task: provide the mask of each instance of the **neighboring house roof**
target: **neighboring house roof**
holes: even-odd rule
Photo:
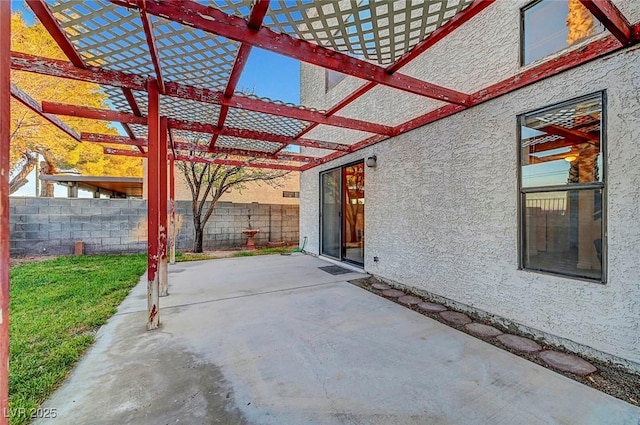
[[[69,186],[75,186],[93,192],[108,193],[129,197],[141,197],[143,192],[143,178],[121,177],[99,176],[58,175],[46,175],[42,174],[39,179]]]

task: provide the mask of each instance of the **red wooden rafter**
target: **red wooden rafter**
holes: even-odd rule
[[[233,95],[243,70],[249,57],[252,46],[243,42],[238,50],[235,61],[224,91],[224,97],[230,99]],[[253,7],[247,25],[247,30],[259,30],[269,7],[269,0],[258,0]],[[220,110],[217,125],[220,129],[223,127],[229,110],[229,106],[223,105]],[[214,134],[210,142],[210,148],[214,147],[219,134]]]
[[[41,105],[34,99],[20,89],[15,84],[11,83],[11,96],[20,102],[34,112],[77,141],[80,141],[80,136],[70,127],[54,115],[43,112]]]
[[[349,151],[349,145],[335,143],[301,138],[295,139],[293,137],[259,131],[226,127],[221,129],[214,125],[175,119],[168,119],[170,128],[177,130],[184,130],[254,140],[296,145],[315,148],[345,151]],[[132,124],[147,125],[147,117],[138,117],[132,114],[109,110],[49,102],[43,102],[42,110],[47,113],[61,115]]]
[[[146,10],[146,0],[137,0],[138,8],[139,6],[140,15],[143,26],[146,41],[156,76],[156,80],[161,94],[164,94],[164,81],[162,77],[162,74],[158,51],[157,50],[151,17]]]
[[[630,45],[634,40],[635,36],[632,28],[628,21],[615,5],[609,0],[579,0],[623,45]]]
[[[249,157],[263,158],[281,160],[301,162],[307,163],[320,161],[319,157],[289,153],[282,153],[274,154],[267,152],[243,149],[216,147],[211,151],[207,145],[184,142],[174,141],[172,146],[175,151],[200,152],[207,152]],[[82,132],[81,135],[81,140],[85,142],[89,142],[109,144],[115,144],[140,147],[146,147],[148,143],[146,139],[140,139],[132,140],[126,137],[102,134]]]
[[[213,159],[201,157],[184,155],[169,155],[169,157],[177,161],[204,163],[235,167],[242,167],[268,169],[274,169],[286,171],[301,171],[301,167],[283,164],[276,164],[255,162],[215,158]],[[105,154],[128,156],[144,158],[148,156],[142,153],[130,150],[122,150],[106,147],[102,149]]]

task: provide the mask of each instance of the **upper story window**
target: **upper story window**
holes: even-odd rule
[[[329,69],[325,69],[325,92],[327,92],[337,85],[340,82],[344,79],[347,75]]]
[[[528,5],[521,10],[522,37],[521,44],[521,64],[525,65],[568,47],[580,41],[604,31],[604,26],[577,0],[538,0]]]
[[[520,160],[521,268],[605,282],[606,251],[604,218],[605,164],[603,160],[604,146],[603,139],[604,93],[598,93],[519,116],[520,136]]]

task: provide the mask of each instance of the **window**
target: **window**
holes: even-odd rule
[[[598,93],[523,115],[518,118],[520,129],[519,143],[521,243],[520,262],[521,268],[601,281],[605,282],[605,234],[604,220],[605,164],[603,159],[604,151],[604,93]]]
[[[300,193],[297,191],[283,191],[283,197],[286,198],[298,198],[300,197]]]
[[[343,80],[346,76],[346,75],[329,69],[325,69],[325,92],[328,92],[330,90]]]
[[[522,33],[521,40],[521,64],[525,65],[561,50],[587,38],[604,31],[604,26],[577,0],[540,0],[532,3],[521,10],[521,18]]]

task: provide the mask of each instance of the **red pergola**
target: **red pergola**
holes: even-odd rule
[[[404,11],[393,10],[392,1],[314,3],[306,0],[292,4],[256,0],[252,7],[245,3],[216,1],[214,7],[187,0],[116,0],[85,3],[62,0],[49,4],[42,0],[26,1],[68,58],[67,62],[10,51],[10,2],[0,1],[0,282],[0,409],[8,406],[9,203],[8,195],[10,110],[11,96],[78,141],[123,145],[123,149],[104,148],[105,154],[147,157],[148,207],[148,329],[159,327],[159,297],[167,294],[167,205],[173,217],[174,193],[173,161],[202,161],[228,166],[303,171],[451,115],[634,44],[640,42],[640,24],[630,24],[610,0],[580,0],[598,18],[611,34],[473,93],[465,93],[402,74],[399,70],[491,5],[496,0],[462,0],[452,8],[444,1],[434,13],[426,1],[423,10],[409,3]],[[255,47],[358,78],[366,82],[325,111],[278,102],[240,93],[236,90],[251,51]],[[106,110],[34,100],[10,82],[10,69],[100,84],[109,96],[114,109]],[[379,85],[440,102],[443,106],[392,126],[343,116],[339,113]],[[75,132],[58,117],[72,116],[120,123],[128,137]],[[336,127],[362,135],[359,141],[348,143],[303,137],[319,126]],[[405,26],[403,39],[397,43],[392,35],[398,32],[377,28],[381,21],[362,14],[360,8],[374,8],[384,19],[403,14]],[[303,155],[282,150],[291,145],[330,151],[327,155]],[[195,156],[194,152],[210,152],[215,158]],[[336,10],[345,6],[353,10]]]

